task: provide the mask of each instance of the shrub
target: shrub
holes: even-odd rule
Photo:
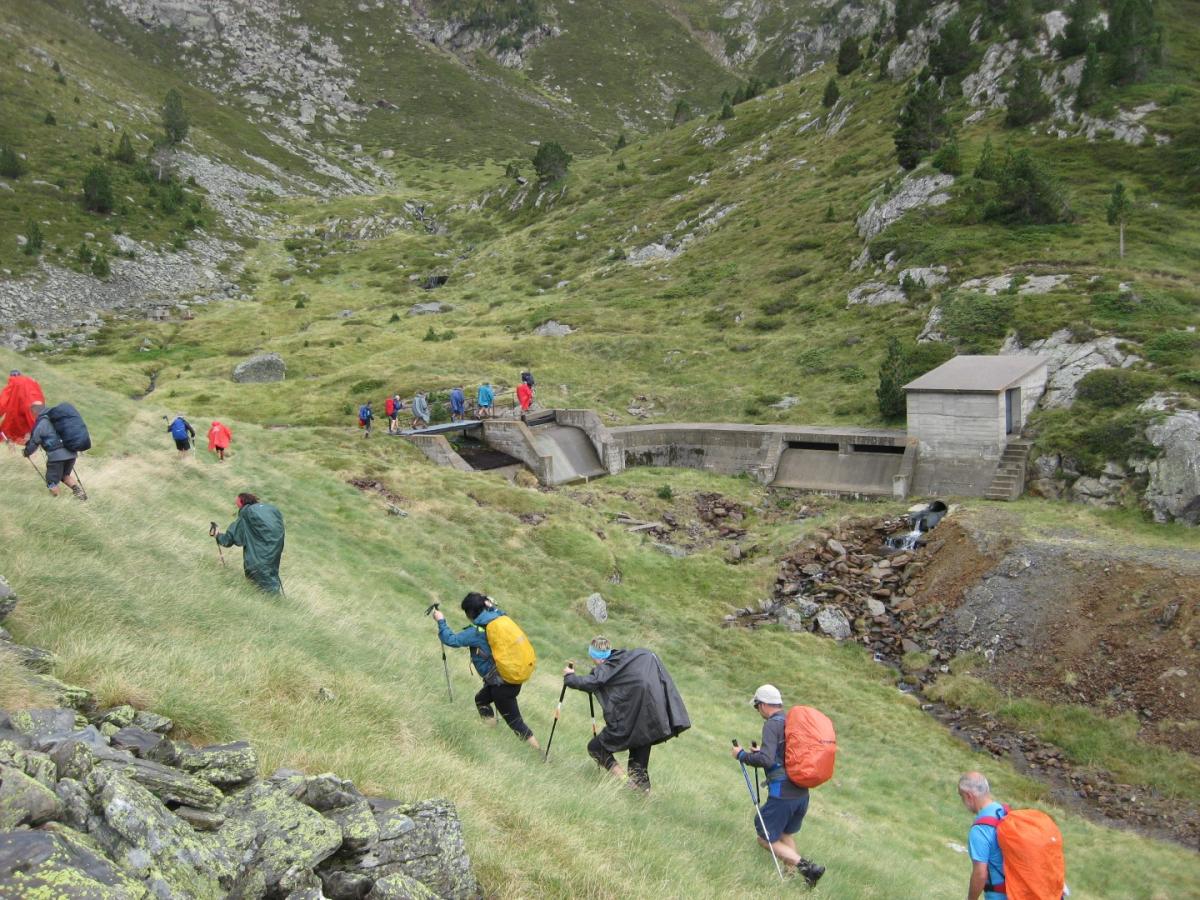
[[[998,174],[992,142],[989,135],[985,140],[980,156],[973,174],[975,178],[983,180],[995,180]]]
[[[673,490],[670,484],[663,484],[656,490],[656,496],[660,499],[667,501],[673,500],[674,496]]]
[[[122,131],[116,150],[112,153],[112,158],[116,161],[127,165],[132,164],[136,161],[136,154],[130,138],[127,132]]]
[[[6,146],[0,147],[0,176],[16,179],[20,177],[25,173],[26,169],[24,162],[19,155],[12,147]]]
[[[1012,295],[998,294],[993,296],[965,293],[952,295],[942,302],[942,330],[961,350],[971,353],[989,353],[994,352],[1010,327],[1014,303]]]
[[[952,135],[947,141],[935,154],[932,160],[932,165],[941,172],[955,176],[961,175],[963,170],[959,146],[956,139]]]
[[[836,79],[831,77],[828,81],[825,87],[822,99],[822,105],[826,108],[831,108],[836,104],[840,97],[840,91]]]
[[[1101,408],[1114,408],[1139,403],[1152,395],[1159,380],[1149,373],[1133,371],[1126,369],[1098,369],[1088,373],[1077,383],[1076,392],[1077,400]]]
[[[1200,334],[1183,331],[1162,331],[1144,344],[1146,358],[1152,362],[1162,365],[1171,365],[1185,362],[1200,349]]]
[[[842,76],[849,75],[858,68],[862,60],[858,40],[853,36],[847,36],[842,42],[839,48],[836,66],[837,73]]]
[[[557,142],[548,142],[540,145],[532,161],[540,180],[544,182],[554,181],[565,177],[572,158]]]
[[[32,218],[27,221],[25,232],[26,242],[23,248],[24,255],[37,256],[43,247],[44,243],[44,238],[38,222]]]
[[[84,202],[87,209],[92,211],[106,214],[112,211],[114,202],[111,180],[107,170],[102,166],[98,165],[92,167],[85,176],[83,183]]]
[[[54,126],[58,123],[55,116],[52,111],[47,111],[45,115],[43,120],[43,124],[50,126]]]
[[[1054,108],[1051,100],[1042,90],[1037,68],[1030,60],[1022,58],[1018,65],[1017,74],[1008,96],[1005,123],[1006,127],[1019,127],[1044,118]]]
[[[1026,148],[1015,154],[1009,154],[998,174],[996,198],[985,211],[985,218],[996,220],[1010,224],[1051,224],[1070,221],[1072,214],[1064,192],[1059,182],[1036,161]]]
[[[178,181],[171,180],[160,194],[159,199],[160,206],[163,212],[167,214],[172,214],[180,209],[183,205],[186,199],[182,185]]]
[[[78,262],[82,265],[88,265],[94,260],[94,254],[91,249],[87,246],[86,242],[81,242],[76,252]]]
[[[190,127],[190,122],[183,104],[182,96],[178,90],[173,88],[167,91],[161,111],[161,118],[167,141],[171,144],[178,144],[184,140]]]
[[[364,395],[368,395],[384,387],[385,383],[383,380],[375,379],[367,379],[354,384],[349,388],[349,392],[352,397],[359,397]]]
[[[91,264],[91,273],[98,278],[103,278],[108,277],[111,273],[111,268],[107,258],[106,254],[102,252],[97,252]]]

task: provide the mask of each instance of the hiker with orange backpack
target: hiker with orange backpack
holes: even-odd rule
[[[483,687],[475,696],[475,704],[480,717],[489,724],[495,724],[496,718],[493,705],[513,732],[537,751],[541,749],[531,728],[523,721],[517,699],[522,685],[531,676],[536,663],[536,656],[527,636],[513,620],[488,597],[478,592],[469,592],[460,605],[471,624],[456,634],[445,621],[445,616],[434,606],[432,614],[437,624],[440,642],[447,647],[469,647],[471,664],[483,680]]]
[[[809,788],[824,782],[831,776],[836,743],[832,743],[832,726],[821,713],[808,707],[796,706],[785,716],[781,693],[774,685],[764,684],[756,690],[751,703],[764,720],[761,747],[748,751],[734,743],[733,755],[742,765],[765,769],[769,797],[760,808],[756,806],[755,827],[759,843],[802,876],[810,887],[815,885],[825,872],[824,867],[806,860],[797,851],[794,836],[801,828],[809,806]]]
[[[966,900],[977,900],[981,895],[987,900],[1058,900],[1066,895],[1065,863],[1061,833],[1052,818],[1037,809],[1013,809],[994,800],[987,778],[979,772],[970,772],[961,776],[958,783],[958,793],[963,803],[975,816],[968,838],[968,852],[973,865]]]

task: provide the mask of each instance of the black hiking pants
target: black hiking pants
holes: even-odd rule
[[[648,773],[648,763],[652,745],[638,746],[628,749],[628,765],[627,769],[630,780],[645,791],[650,789],[650,781]],[[607,770],[612,768],[617,762],[615,756],[601,745],[600,739],[603,734],[603,730],[586,745],[589,755],[601,766]]]
[[[486,719],[494,718],[493,704],[511,730],[522,739],[526,739],[534,734],[522,719],[517,700],[522,686],[505,683],[494,685],[485,683],[483,687],[475,696],[475,703],[480,716]]]

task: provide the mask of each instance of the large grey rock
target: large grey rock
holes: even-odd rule
[[[167,717],[151,712],[140,710],[135,713],[134,724],[138,727],[151,731],[167,735],[173,727],[173,721]]]
[[[1070,489],[1070,496],[1072,500],[1094,506],[1111,507],[1118,505],[1119,501],[1118,496],[1119,486],[1111,483],[1104,479],[1085,476],[1077,479]]]
[[[293,798],[271,782],[258,782],[230,796],[220,810],[228,819],[246,822],[253,826],[256,836],[253,849],[253,867],[261,872],[268,889],[277,889],[298,873],[311,870],[338,850],[343,839],[339,826]]]
[[[1143,496],[1157,522],[1176,521],[1191,525],[1200,524],[1200,411],[1183,407],[1180,403],[1181,398],[1157,393],[1139,408],[1143,411],[1164,414],[1146,428],[1146,437],[1159,451],[1160,455],[1155,459],[1139,463],[1138,468],[1150,477]]]
[[[1103,336],[1082,342],[1075,342],[1069,329],[1063,329],[1044,339],[1022,346],[1015,336],[1009,336],[1001,349],[1001,355],[1034,353],[1048,358],[1046,391],[1041,402],[1047,408],[1069,407],[1074,400],[1078,382],[1089,372],[1106,368],[1127,368],[1139,361],[1139,357],[1120,348],[1121,339],[1114,336]]]
[[[34,749],[43,750],[60,740],[64,739],[76,729],[76,712],[72,709],[60,708],[22,710],[11,713],[9,717],[13,729],[29,737]]]
[[[905,302],[907,298],[906,294],[900,287],[876,281],[870,281],[859,285],[849,291],[847,295],[847,301],[849,305],[863,305],[874,306]]]
[[[465,849],[460,822],[452,804],[439,799],[411,805],[402,805],[393,801],[373,800],[372,805],[380,833],[378,843],[368,850],[340,854],[318,869],[327,895],[334,900],[357,900],[365,895],[374,884],[387,876],[399,873],[415,879],[431,889],[436,896],[453,900],[465,900],[476,896],[478,889]]]
[[[4,621],[14,610],[18,602],[17,596],[4,577],[0,574],[0,622]]]
[[[5,640],[0,640],[0,654],[4,654],[25,668],[42,674],[49,673],[55,662],[54,655],[47,650],[31,647]]]
[[[575,329],[568,325],[554,320],[550,320],[536,327],[533,333],[537,336],[562,337],[573,333]]]
[[[451,305],[435,301],[414,304],[408,311],[408,315],[413,316],[448,313],[455,309]]]
[[[284,380],[286,373],[286,365],[279,353],[266,353],[256,355],[236,366],[233,372],[233,381],[241,383],[265,383],[276,382]]]
[[[15,898],[46,898],[50,900],[143,900],[150,896],[145,886],[109,859],[80,833],[71,829],[61,827],[51,831],[20,830],[0,834],[0,896]]]
[[[396,873],[377,880],[367,896],[367,900],[437,900],[437,895],[422,883],[402,873]]]
[[[817,625],[821,632],[836,640],[843,640],[851,637],[851,628],[850,623],[844,611],[837,607],[827,605],[820,610],[817,615]]]
[[[228,786],[244,783],[254,778],[257,774],[258,758],[251,745],[243,741],[220,745],[212,745],[197,749],[170,741],[165,741],[154,750],[154,758],[184,771],[213,785]]]
[[[82,780],[93,771],[100,769],[115,771],[132,780],[166,803],[180,804],[206,810],[217,810],[223,799],[221,792],[209,783],[170,766],[148,759],[141,759],[125,751],[102,745],[98,746],[78,739],[61,741],[52,754],[61,776]]]
[[[593,593],[586,599],[586,607],[589,613],[596,622],[601,623],[607,621],[608,617],[607,605],[603,597],[600,593]]]
[[[342,835],[342,850],[359,850],[368,848],[377,843],[379,836],[379,827],[375,819],[369,802],[365,798],[355,803],[344,807],[332,809],[323,813],[326,818],[338,825]]]
[[[0,764],[0,830],[9,830],[21,825],[35,826],[61,818],[63,811],[62,805],[54,791],[15,767]]]
[[[925,207],[942,205],[950,201],[950,195],[944,191],[954,183],[954,177],[946,174],[908,176],[890,197],[875,201],[857,220],[857,227],[860,237],[869,241],[911,210]]]
[[[165,739],[162,735],[134,725],[119,729],[112,737],[110,742],[114,748],[127,751],[136,756],[147,758],[153,758],[153,752]]]

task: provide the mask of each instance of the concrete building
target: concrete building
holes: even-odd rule
[[[990,496],[1000,500],[1019,495],[1024,485],[1024,469],[1029,443],[1020,439],[1021,429],[1046,388],[1047,358],[1029,355],[958,356],[906,385],[908,434],[919,443],[913,492],[922,495]]]

